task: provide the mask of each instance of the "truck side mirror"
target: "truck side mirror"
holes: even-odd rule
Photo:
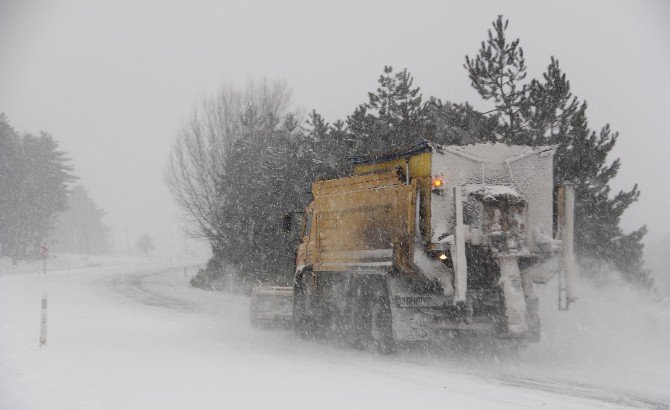
[[[282,222],[282,228],[283,232],[287,233],[291,231],[292,227],[292,215],[289,213],[283,215]]]

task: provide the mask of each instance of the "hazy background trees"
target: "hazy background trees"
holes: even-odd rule
[[[66,153],[58,148],[58,144],[50,134],[43,132],[38,136],[27,133],[18,133],[12,128],[4,114],[0,114],[0,256],[7,256],[16,259],[28,259],[39,257],[39,245],[47,245],[50,251],[83,254],[102,254],[111,251],[110,228],[103,223],[104,211],[97,207],[83,186],[71,186],[77,179]]]
[[[155,248],[155,243],[153,238],[149,233],[144,233],[136,240],[135,246],[139,252],[146,256],[150,255],[154,252]]]
[[[82,185],[76,185],[67,196],[67,210],[57,214],[55,225],[48,242],[52,251],[79,254],[105,254],[111,251],[110,233],[112,229],[103,222],[105,211],[99,208],[90,197],[87,190]]]
[[[70,164],[65,152],[58,149],[58,145],[51,135],[43,132],[38,136],[27,133],[19,134],[10,125],[4,114],[0,114],[0,256],[7,256],[17,259],[23,259],[37,256],[39,246],[44,243],[53,227],[57,213],[64,211],[67,207],[67,194],[68,186],[77,179],[72,173],[73,168]]]

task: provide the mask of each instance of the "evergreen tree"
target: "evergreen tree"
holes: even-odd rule
[[[424,105],[425,120],[421,127],[424,138],[436,143],[446,145],[460,145],[481,142],[496,142],[497,116],[486,116],[478,112],[469,103],[456,104],[431,97]]]
[[[565,75],[561,70],[557,59],[552,56],[547,71],[543,75],[543,81],[533,79],[530,84],[529,90],[522,115],[526,118],[527,130],[529,136],[528,145],[544,144],[548,141],[553,144],[561,141],[560,135],[565,135],[571,126],[571,119],[577,114],[580,109],[577,97],[573,96],[570,89],[570,84]]]
[[[0,246],[2,254],[15,258],[25,258],[37,255],[39,246],[44,242],[53,227],[56,214],[67,209],[67,192],[69,184],[77,179],[70,173],[73,169],[65,152],[59,150],[57,142],[49,134],[41,133],[39,137],[26,133],[22,135],[17,134],[8,123],[4,115],[0,115]]]
[[[621,191],[612,197],[609,182],[616,176],[621,164],[618,158],[608,165],[607,157],[617,141],[618,133],[611,131],[609,125],[604,126],[599,133],[590,130],[586,114],[587,104],[578,100],[571,92],[570,83],[560,68],[558,60],[552,57],[549,65],[541,80],[532,80],[528,86],[520,83],[525,77],[525,65],[519,40],[508,43],[505,34],[507,24],[500,15],[493,25],[495,35],[489,30],[489,40],[482,47],[474,60],[467,57],[465,66],[469,73],[473,86],[486,101],[492,99],[496,102],[497,114],[500,119],[501,140],[508,143],[525,145],[556,145],[555,166],[555,184],[574,183],[576,190],[575,224],[576,253],[584,266],[593,265],[593,261],[604,261],[622,272],[629,280],[648,286],[652,285],[648,271],[643,268],[641,241],[646,231],[644,227],[625,235],[619,227],[620,219],[623,213],[640,195],[636,184],[629,192]]]
[[[376,91],[368,93],[368,101],[356,108],[353,114],[347,118],[347,128],[353,142],[353,151],[359,154],[382,152],[415,144],[423,137],[421,132],[423,123],[425,119],[420,88],[413,85],[414,79],[407,69],[394,73],[392,66],[385,66],[383,72],[378,81],[380,85]]]
[[[503,139],[507,142],[514,140],[514,143],[527,143],[522,111],[526,101],[527,86],[521,83],[527,76],[523,50],[519,45],[519,38],[509,43],[504,35],[508,25],[508,20],[503,21],[503,16],[499,15],[497,20],[493,22],[493,31],[489,28],[487,42],[482,42],[478,55],[473,59],[466,55],[465,67],[469,74],[472,86],[476,89],[485,100],[494,100],[496,111],[504,115],[498,116],[501,122],[500,129]]]
[[[480,113],[467,103],[457,104],[431,97],[424,103],[420,87],[414,85],[414,78],[407,69],[394,73],[392,66],[385,66],[383,72],[378,81],[379,85],[376,91],[368,93],[368,101],[358,106],[352,115],[347,118],[346,124],[340,121],[333,124],[330,131],[335,136],[337,146],[342,147],[351,155],[371,154],[408,147],[425,139],[441,144],[463,144],[496,140],[498,115],[486,116]]]
[[[110,228],[101,221],[105,214],[90,197],[86,189],[81,186],[75,186],[68,195],[68,209],[58,214],[54,230],[50,237],[50,248],[55,251],[85,254],[104,254],[110,251]]]
[[[309,115],[306,122],[305,132],[301,133],[300,142],[298,148],[301,160],[299,166],[302,171],[302,175],[313,180],[332,179],[342,175],[348,169],[347,158],[350,154],[347,132],[338,131],[336,126],[331,126],[320,114],[313,110]],[[312,181],[305,181],[309,186]],[[342,127],[341,123],[337,126]]]
[[[4,114],[0,114],[0,255],[8,255],[13,254],[16,248],[15,239],[15,233],[19,231],[21,223],[18,217],[17,212],[23,204],[18,194],[20,189],[21,177],[19,170],[22,154],[20,138],[9,124]]]

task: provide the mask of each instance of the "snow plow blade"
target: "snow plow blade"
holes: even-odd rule
[[[293,294],[293,287],[272,286],[258,285],[253,288],[251,294],[249,315],[251,324],[256,327],[285,326],[290,326],[292,322]]]

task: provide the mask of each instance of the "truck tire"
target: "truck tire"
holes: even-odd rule
[[[361,350],[366,346],[370,346],[385,354],[395,353],[396,347],[392,329],[392,314],[390,306],[390,299],[386,277],[380,277],[376,275],[361,275],[352,279],[350,286],[348,306],[351,323],[349,334],[349,341],[354,349]]]
[[[372,310],[370,315],[371,321],[370,331],[373,343],[379,352],[386,354],[393,354],[396,350],[396,345],[393,333],[393,326],[391,306],[387,280],[386,277],[373,281],[371,290],[372,298],[370,306]]]
[[[362,278],[352,275],[348,284],[346,306],[346,315],[347,319],[346,328],[347,342],[356,350],[364,350],[364,342],[367,338],[366,335],[369,329],[365,315],[367,308],[364,302],[364,290]]]
[[[313,338],[314,335],[312,322],[308,316],[307,307],[307,301],[305,285],[302,276],[296,279],[294,286],[293,315],[293,323],[296,334],[303,339],[308,339]]]

